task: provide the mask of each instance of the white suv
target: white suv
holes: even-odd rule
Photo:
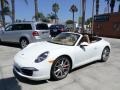
[[[20,22],[22,23],[17,23],[9,25],[4,29],[6,30],[0,30],[0,41],[5,42],[19,43],[21,47],[22,48],[26,47],[29,43],[38,41],[42,41],[48,39],[50,35],[50,32],[48,28],[48,25],[44,23],[36,22]]]

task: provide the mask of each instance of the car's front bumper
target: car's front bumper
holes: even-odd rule
[[[50,73],[51,67],[43,68],[32,69],[28,69],[30,67],[24,67],[25,68],[27,68],[23,70],[23,68],[23,67],[22,67],[14,65],[13,69],[15,73],[16,73],[20,76],[28,79],[37,81],[38,80],[45,80],[50,79]]]

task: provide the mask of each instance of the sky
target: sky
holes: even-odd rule
[[[46,17],[47,15],[48,14],[52,12],[52,7],[53,3],[56,3],[54,2],[58,3],[60,8],[58,12],[58,15],[60,22],[64,22],[69,19],[72,19],[72,14],[69,10],[71,5],[75,4],[77,6],[78,10],[77,14],[76,12],[75,15],[75,20],[78,21],[78,17],[81,16],[81,3],[80,1],[82,0],[38,0],[39,12],[42,12]],[[25,0],[14,0],[16,1],[15,3],[16,19],[19,19],[24,20],[24,19],[28,21],[31,21],[33,16],[34,16],[34,0],[28,0],[28,5],[23,1]],[[87,1],[86,6],[86,19],[92,16],[92,0],[85,0]],[[105,12],[105,7],[107,7],[106,3],[104,1],[106,0],[100,0],[100,9],[99,13],[101,14]],[[115,11],[118,11],[118,4],[120,3],[116,2],[115,9]],[[11,19],[7,17],[8,22]],[[7,0],[9,1],[11,0]]]

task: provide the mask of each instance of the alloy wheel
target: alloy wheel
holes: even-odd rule
[[[29,43],[28,40],[24,39],[22,39],[20,43],[21,47],[21,48],[25,48]]]
[[[104,61],[104,62],[108,60],[110,52],[110,50],[107,46],[106,48],[104,48],[102,55],[102,61]]]
[[[64,57],[60,57],[60,59],[59,57],[57,61],[55,61],[54,65],[53,63],[53,67],[52,71],[53,69],[52,74],[55,80],[56,79],[57,80],[65,78],[68,74],[70,70],[71,64],[68,58]]]

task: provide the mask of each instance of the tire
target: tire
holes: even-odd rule
[[[107,61],[109,57],[110,51],[109,47],[105,47],[103,50],[101,57],[101,61],[104,62],[106,62]]]
[[[57,58],[54,62],[51,69],[51,79],[56,80],[60,80],[66,77],[68,74],[71,68],[71,64],[70,60],[66,57],[64,56],[60,56],[62,57]]]
[[[0,46],[2,42],[1,43],[1,38],[0,41]]]
[[[20,41],[20,45],[22,49],[26,47],[29,43],[29,42],[26,38],[22,38]]]

